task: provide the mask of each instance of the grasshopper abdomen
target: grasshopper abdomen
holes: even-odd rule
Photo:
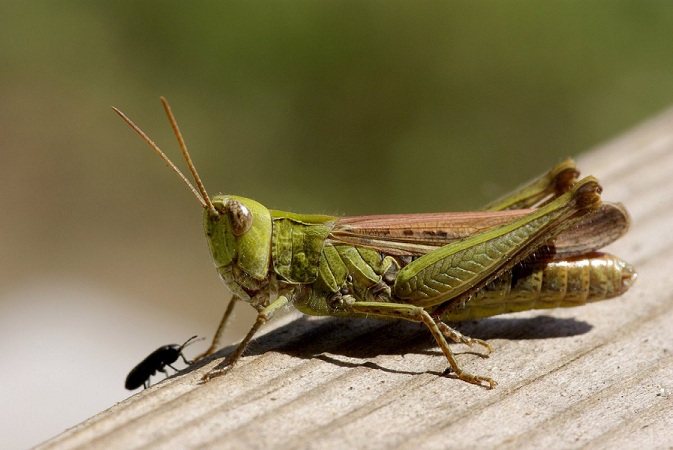
[[[506,272],[477,292],[460,307],[442,312],[442,319],[448,321],[468,320],[533,309],[547,309],[563,307],[574,307],[619,296],[626,292],[636,279],[636,272],[632,266],[621,259],[609,254],[596,252],[592,254],[566,259],[543,261],[536,261],[523,263]]]

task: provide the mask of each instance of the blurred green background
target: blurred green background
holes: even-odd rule
[[[123,379],[132,366],[161,344],[179,343],[195,333],[210,339],[229,296],[213,270],[201,228],[201,210],[184,186],[109,108],[112,104],[124,110],[183,168],[173,136],[157,97],[164,94],[170,101],[209,193],[243,194],[276,209],[333,214],[362,214],[472,209],[569,157],[611,138],[673,103],[673,3],[665,1],[463,1],[199,2],[117,1],[3,2],[0,18],[0,209],[0,348],[4,397],[0,433],[11,447],[34,445],[124,398]],[[230,342],[251,324],[252,313],[239,307],[236,319],[240,326],[225,337]]]

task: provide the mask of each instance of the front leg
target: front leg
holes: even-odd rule
[[[221,345],[221,339],[225,328],[229,318],[233,310],[235,304],[239,298],[235,295],[230,301],[227,307],[214,336],[211,344],[209,348],[204,352],[195,357],[189,364],[194,363],[213,354]]]
[[[270,320],[278,310],[288,304],[288,298],[281,295],[273,302],[259,312],[255,322],[245,337],[237,347],[234,352],[229,358],[218,365],[201,379],[206,382],[215,377],[223,375],[230,371],[244,352],[252,338],[262,326]]]

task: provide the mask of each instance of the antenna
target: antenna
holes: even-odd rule
[[[130,119],[122,112],[117,108],[113,106],[112,109],[143,139],[164,162],[170,169],[176,173],[187,186],[203,208],[207,208],[212,216],[219,216],[219,212],[217,211],[212,203],[194,166],[174,117],[166,100],[161,96],[162,105],[163,104],[173,129],[189,168],[200,190],[197,191],[189,181],[177,167],[157,145]]]
[[[190,156],[185,143],[174,116],[173,115],[170,106],[165,98],[162,96],[160,98],[180,146],[182,152],[188,166],[194,178],[200,193],[208,208],[213,216],[219,216],[219,214],[212,203],[198,174]]]
[[[204,340],[205,338],[201,337],[203,338],[196,339],[198,336],[194,335],[196,336],[193,336],[189,339],[183,344],[179,347],[180,351],[190,344],[196,342]]]

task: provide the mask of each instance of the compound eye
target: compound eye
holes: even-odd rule
[[[230,219],[232,230],[235,236],[240,236],[249,230],[252,225],[253,217],[249,209],[243,204],[234,200],[230,200],[227,205],[227,213]]]

